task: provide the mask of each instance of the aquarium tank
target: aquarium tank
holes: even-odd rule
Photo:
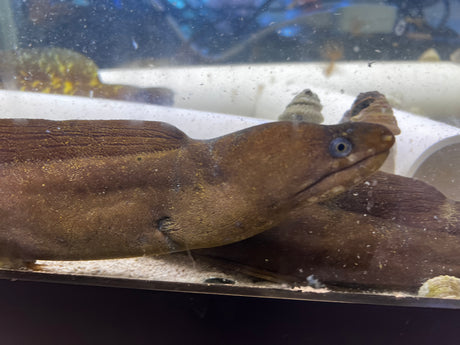
[[[0,164],[0,276],[4,278],[163,290],[306,300],[459,308],[460,290],[460,81],[460,0],[341,0],[6,0],[0,2]]]

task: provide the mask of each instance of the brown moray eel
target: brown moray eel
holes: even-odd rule
[[[300,205],[290,211],[287,219],[274,228],[241,242],[221,247],[194,251],[194,255],[213,259],[213,263],[226,269],[238,270],[253,276],[278,282],[288,282],[305,285],[313,276],[329,287],[337,288],[350,287],[365,289],[396,289],[415,292],[426,279],[445,274],[460,276],[460,203],[447,198],[435,188],[419,180],[381,172],[377,172],[361,183],[354,186],[336,197],[314,205]],[[376,123],[386,126],[395,135],[400,133],[395,116],[384,95],[377,92],[367,92],[359,95],[350,110],[346,112],[343,121]]]
[[[71,260],[113,258],[166,253],[228,244],[253,236],[283,222],[290,210],[301,204],[305,207],[332,197],[364,179],[383,163],[395,139],[390,131],[378,124],[352,123],[330,126],[302,123],[278,122],[253,127],[211,140],[193,140],[177,129],[164,123],[133,121],[58,121],[1,119],[0,124],[0,257],[28,261],[40,259]]]
[[[221,247],[194,251],[194,255],[213,260],[213,264],[233,271],[238,270],[253,276],[278,282],[289,282],[304,285],[314,277],[331,288],[350,287],[364,289],[416,291],[426,279],[441,275],[454,275],[460,277],[460,203],[449,199],[432,186],[418,180],[381,172],[377,172],[361,183],[350,188],[345,192],[324,202],[313,205],[302,205],[290,211],[287,219],[274,228],[241,242]],[[344,117],[344,121],[370,122],[385,125],[395,135],[400,133],[395,116],[384,95],[377,92],[367,92],[359,95]]]
[[[433,187],[421,181],[382,172],[378,172],[367,178],[365,183],[358,184],[342,194],[325,202],[296,208],[290,211],[288,218],[276,227],[244,241],[222,247],[198,250],[193,254],[215,259],[213,263],[234,270],[239,270],[247,274],[272,281],[306,284],[310,275],[330,287],[350,287],[381,290],[392,289],[415,292],[426,279],[445,274],[460,276],[460,203],[448,199]]]

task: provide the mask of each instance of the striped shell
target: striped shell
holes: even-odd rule
[[[322,107],[321,103],[317,95],[309,89],[305,89],[297,95],[294,98],[288,105],[282,114],[277,118],[281,121],[307,122],[321,124],[324,120],[324,119],[321,113]]]
[[[341,122],[345,122],[349,121],[354,122],[365,122],[379,124],[388,128],[395,136],[401,133],[392,109],[385,96],[376,91],[359,94],[352,106],[344,115]]]

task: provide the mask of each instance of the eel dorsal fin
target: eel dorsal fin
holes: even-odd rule
[[[161,122],[122,120],[77,120],[59,121],[28,119],[0,119],[0,163],[34,161],[46,161],[99,156],[103,157],[173,150],[179,148],[189,139],[182,131],[168,124]]]

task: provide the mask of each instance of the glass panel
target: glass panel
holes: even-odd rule
[[[460,80],[460,1],[454,0],[321,1],[317,0],[142,0],[40,0],[6,1],[0,1],[0,101],[3,107],[0,122],[0,253],[3,278],[40,280],[141,288],[360,303],[432,306],[457,308],[460,291],[460,268],[458,250],[460,243],[460,144],[458,84]]]

